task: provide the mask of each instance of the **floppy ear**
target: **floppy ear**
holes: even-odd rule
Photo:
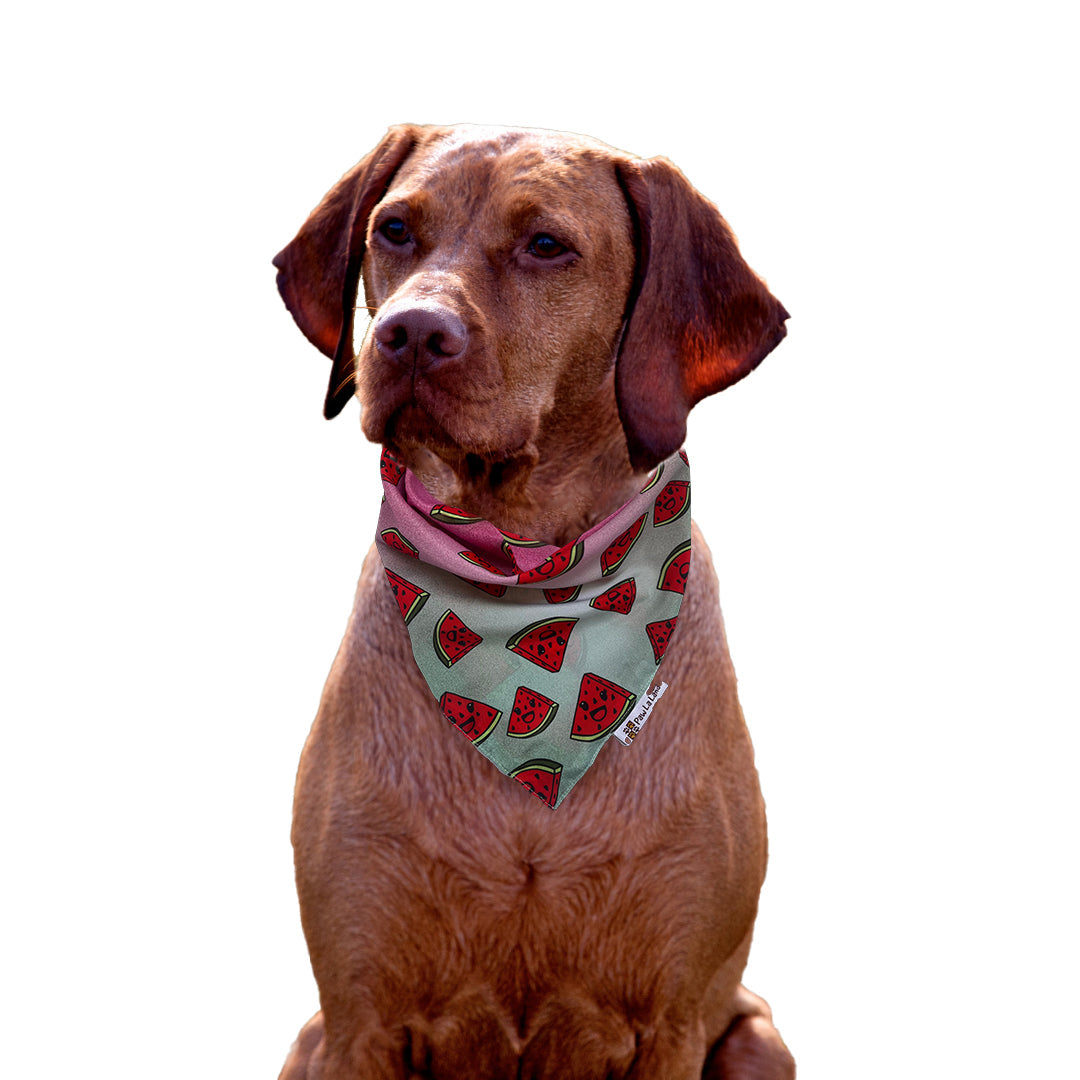
[[[616,393],[633,465],[645,470],[674,453],[683,443],[688,412],[700,399],[724,389],[750,372],[785,337],[788,314],[742,259],[733,234],[715,207],[691,186],[682,173],[665,158],[616,161],[617,175],[629,205],[637,240],[637,268],[616,369]]]
[[[338,182],[308,218],[294,239],[272,261],[278,269],[277,286],[286,306],[309,341],[334,361],[323,412],[328,420],[339,414],[354,393],[355,370],[352,337],[355,307],[369,216],[390,185],[394,175],[417,141],[420,129],[408,125],[391,128],[378,146]]]

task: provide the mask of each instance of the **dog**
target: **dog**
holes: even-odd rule
[[[692,566],[676,632],[660,669],[669,687],[631,748],[606,747],[564,805],[554,813],[450,730],[411,653],[409,638],[376,552],[365,559],[352,614],[299,765],[292,836],[302,920],[322,1010],[303,1028],[280,1075],[283,1080],[575,1078],[787,1078],[795,1067],[764,1002],[740,985],[766,866],[765,818],[750,741],[738,702],[708,549],[694,525]],[[327,194],[275,261],[281,297],[307,339],[333,361],[324,411],[329,419],[358,395],[365,437],[389,448],[437,498],[512,533],[565,545],[625,504],[659,462],[680,450],[691,406],[748,374],[785,337],[788,314],[743,260],[726,221],[668,160],[635,158],[587,137],[540,131],[399,125]],[[354,309],[361,279],[372,320],[354,357]]]

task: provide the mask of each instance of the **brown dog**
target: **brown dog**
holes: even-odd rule
[[[302,757],[297,785],[293,837],[301,912],[323,1010],[303,1030],[281,1074],[287,1080],[597,1078],[791,1077],[795,1067],[762,1002],[740,986],[766,863],[765,819],[749,739],[739,707],[708,550],[695,528],[692,575],[663,671],[670,688],[631,749],[609,747],[555,814],[449,729],[411,656],[409,640],[376,553],[364,562],[353,613]],[[325,413],[332,418],[357,391],[367,438],[395,449],[438,498],[515,532],[562,545],[611,513],[640,489],[643,473],[681,447],[689,408],[747,374],[784,337],[787,313],[744,263],[724,219],[666,159],[638,160],[587,138],[548,132],[399,126],[331,191],[276,260],[280,294],[307,338],[334,361]],[[374,321],[353,358],[353,305],[361,276]]]

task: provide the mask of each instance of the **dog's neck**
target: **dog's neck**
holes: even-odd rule
[[[563,421],[543,425],[535,440],[508,457],[498,458],[440,450],[438,455],[427,449],[403,452],[409,466],[437,499],[482,517],[502,529],[557,545],[569,543],[627,502],[642,487],[642,475],[633,472],[620,423],[606,423],[595,413],[574,431]]]

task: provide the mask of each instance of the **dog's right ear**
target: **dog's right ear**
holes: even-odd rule
[[[330,420],[342,410],[354,393],[355,369],[352,338],[355,306],[365,246],[367,225],[372,209],[382,199],[396,172],[418,141],[420,129],[411,125],[393,126],[377,147],[339,181],[307,219],[295,237],[272,261],[278,269],[277,285],[285,305],[308,340],[334,361],[324,408],[325,417]]]

